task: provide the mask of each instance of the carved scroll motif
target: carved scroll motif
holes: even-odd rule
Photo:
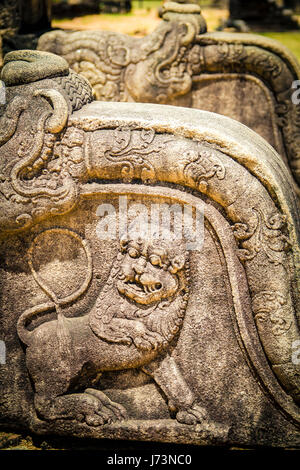
[[[208,150],[204,150],[199,145],[198,152],[187,152],[186,156],[187,160],[191,160],[183,167],[183,174],[188,178],[192,178],[197,184],[200,191],[206,192],[208,185],[208,180],[215,176],[217,179],[222,180],[225,178],[226,172],[225,167],[216,155],[216,152]]]
[[[174,3],[167,3],[163,6],[164,14],[164,20],[155,32],[142,39],[129,37],[118,33],[102,32],[85,32],[65,33],[61,31],[56,31],[45,34],[40,38],[38,48],[46,51],[53,52],[65,58],[74,71],[84,75],[92,85],[97,99],[105,101],[126,101],[130,100],[163,103],[177,96],[187,93],[191,89],[192,83],[188,65],[188,56],[192,42],[198,34],[206,31],[206,25],[198,5],[194,5],[191,10],[189,5],[178,5]]]
[[[114,130],[113,137],[113,145],[105,151],[105,158],[112,163],[122,167],[121,172],[122,177],[127,181],[130,182],[134,176],[135,171],[139,170],[141,179],[145,182],[154,181],[156,178],[155,168],[151,162],[151,155],[160,151],[163,145],[154,143],[155,135],[155,131],[152,129],[139,131],[132,128],[118,128]]]
[[[2,115],[1,122],[8,122],[8,127],[0,138],[2,160],[0,166],[0,193],[6,203],[12,202],[10,209],[12,220],[14,211],[12,205],[19,205],[14,224],[20,229],[29,226],[32,221],[44,216],[50,209],[51,214],[64,212],[73,206],[77,197],[77,189],[73,177],[71,169],[73,162],[63,163],[59,175],[48,167],[50,160],[54,158],[59,146],[60,134],[66,126],[69,113],[79,109],[92,99],[91,88],[87,80],[68,70],[68,65],[64,59],[45,53],[33,51],[17,51],[7,54],[2,72],[2,77],[8,86],[7,95],[8,105],[1,109]],[[26,70],[26,78],[21,78],[20,69]],[[18,145],[19,133],[22,128],[22,139]],[[22,124],[29,117],[27,126]],[[13,151],[10,147],[12,141],[13,145]]]
[[[6,199],[29,208],[24,213],[20,213],[16,219],[20,227],[28,225],[32,220],[41,216],[47,211],[50,205],[52,214],[63,211],[72,207],[76,199],[77,191],[75,184],[67,168],[60,168],[60,175],[49,170],[48,165],[53,155],[56,140],[56,136],[52,134],[45,134],[45,122],[49,116],[49,112],[41,116],[37,126],[37,134],[26,135],[27,137],[18,151],[18,155],[19,159],[11,169],[8,177],[3,175],[0,185],[0,191]]]
[[[291,243],[286,235],[286,219],[281,213],[274,213],[267,218],[262,212],[261,210],[253,208],[252,210],[256,217],[255,227],[250,230],[247,224],[239,223],[233,224],[233,232],[236,238],[240,243],[241,247],[238,252],[239,258],[243,261],[252,260],[256,255],[262,251],[264,252],[270,262],[276,265],[285,263],[287,251],[291,248]]]
[[[290,329],[291,325],[291,321],[287,318],[285,309],[287,302],[286,297],[279,292],[263,291],[254,296],[252,300],[252,306],[255,316],[256,322],[271,322],[271,330],[274,336],[279,336],[284,334]]]

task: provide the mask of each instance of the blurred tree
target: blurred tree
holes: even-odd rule
[[[51,28],[51,0],[0,0],[0,44],[2,41],[2,55],[12,50],[23,49],[35,49],[37,44],[38,36]]]
[[[4,29],[6,30],[11,29],[19,33],[34,33],[35,31],[39,31],[49,29],[51,22],[51,0],[1,0],[0,15],[0,29]]]
[[[239,20],[243,21],[252,29],[298,29],[299,25],[295,19],[288,13],[285,6],[281,6],[274,0],[230,0],[229,6],[230,16],[230,21],[233,22]],[[294,4],[299,2],[296,0],[290,0],[290,2]]]
[[[47,29],[49,29],[51,25],[51,8],[52,0],[19,0],[20,6],[20,14],[21,18],[20,33],[30,33]]]
[[[300,6],[300,0],[284,0],[284,7],[288,9],[295,10]]]

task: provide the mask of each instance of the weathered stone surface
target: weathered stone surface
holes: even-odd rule
[[[135,38],[116,33],[101,31],[72,32],[54,31],[41,36],[38,45],[38,49],[55,53],[65,58],[74,71],[83,75],[90,81],[97,100],[162,103],[195,108],[220,113],[237,120],[248,126],[267,140],[277,151],[288,165],[296,181],[300,183],[299,168],[300,128],[299,121],[300,105],[291,99],[295,91],[294,82],[300,79],[300,67],[296,59],[280,44],[270,39],[248,34],[207,33],[204,21],[197,5],[181,5],[174,3],[164,4],[163,21],[156,31],[144,38]]]
[[[23,53],[26,68],[29,52],[18,52],[6,57],[1,79],[8,77],[12,85],[7,87],[7,105],[1,108],[2,128],[0,153],[1,253],[1,340],[7,351],[1,362],[1,424],[27,429],[38,434],[187,443],[203,445],[225,444],[287,446],[300,446],[299,421],[299,212],[291,177],[281,158],[268,143],[248,128],[226,117],[203,111],[149,104],[91,102],[91,90],[84,79],[62,67],[61,58],[48,57],[57,70],[53,78],[44,54],[34,53],[30,58],[36,65],[32,83],[20,77],[19,68]],[[176,222],[157,239],[159,220],[154,218],[152,234],[136,236],[128,227],[138,227],[140,213],[152,214],[162,203],[174,210],[174,221],[188,206],[201,215],[195,244],[191,249],[188,232],[175,236]]]
[[[186,94],[191,90],[192,82],[192,74],[188,64],[188,57],[193,41],[198,34],[206,31],[206,26],[198,5],[181,5],[174,3],[169,3],[169,7],[164,13],[164,20],[155,32],[144,38],[136,38],[121,34],[104,31],[67,33],[63,31],[53,31],[41,37],[38,44],[38,49],[53,52],[65,58],[76,73],[82,73],[90,82],[98,100],[109,101],[132,101],[166,103],[177,96]]]

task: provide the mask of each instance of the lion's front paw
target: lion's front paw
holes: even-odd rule
[[[137,348],[144,351],[157,350],[160,345],[161,345],[163,340],[162,336],[158,333],[148,330],[145,325],[141,322],[135,322],[135,326],[133,334],[133,342]]]
[[[189,408],[185,410],[181,410],[177,412],[176,417],[176,418],[179,423],[192,425],[203,422],[203,421],[207,419],[207,414],[206,409],[195,403]]]

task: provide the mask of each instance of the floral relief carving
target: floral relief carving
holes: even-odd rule
[[[217,152],[208,149],[204,150],[200,143],[198,145],[198,151],[194,152],[190,151],[185,154],[183,160],[184,167],[183,170],[183,174],[188,178],[192,177],[201,191],[206,192],[208,185],[208,180],[214,177],[222,181],[225,177],[226,172],[225,167],[217,156]],[[185,157],[188,163],[184,163]]]
[[[105,158],[113,164],[122,166],[121,173],[126,181],[131,181],[136,171],[140,173],[142,181],[146,182],[155,180],[155,171],[154,166],[151,162],[151,155],[158,152],[162,149],[163,144],[154,142],[156,132],[152,129],[137,130],[129,128],[116,128],[113,132],[113,145],[104,152]]]

